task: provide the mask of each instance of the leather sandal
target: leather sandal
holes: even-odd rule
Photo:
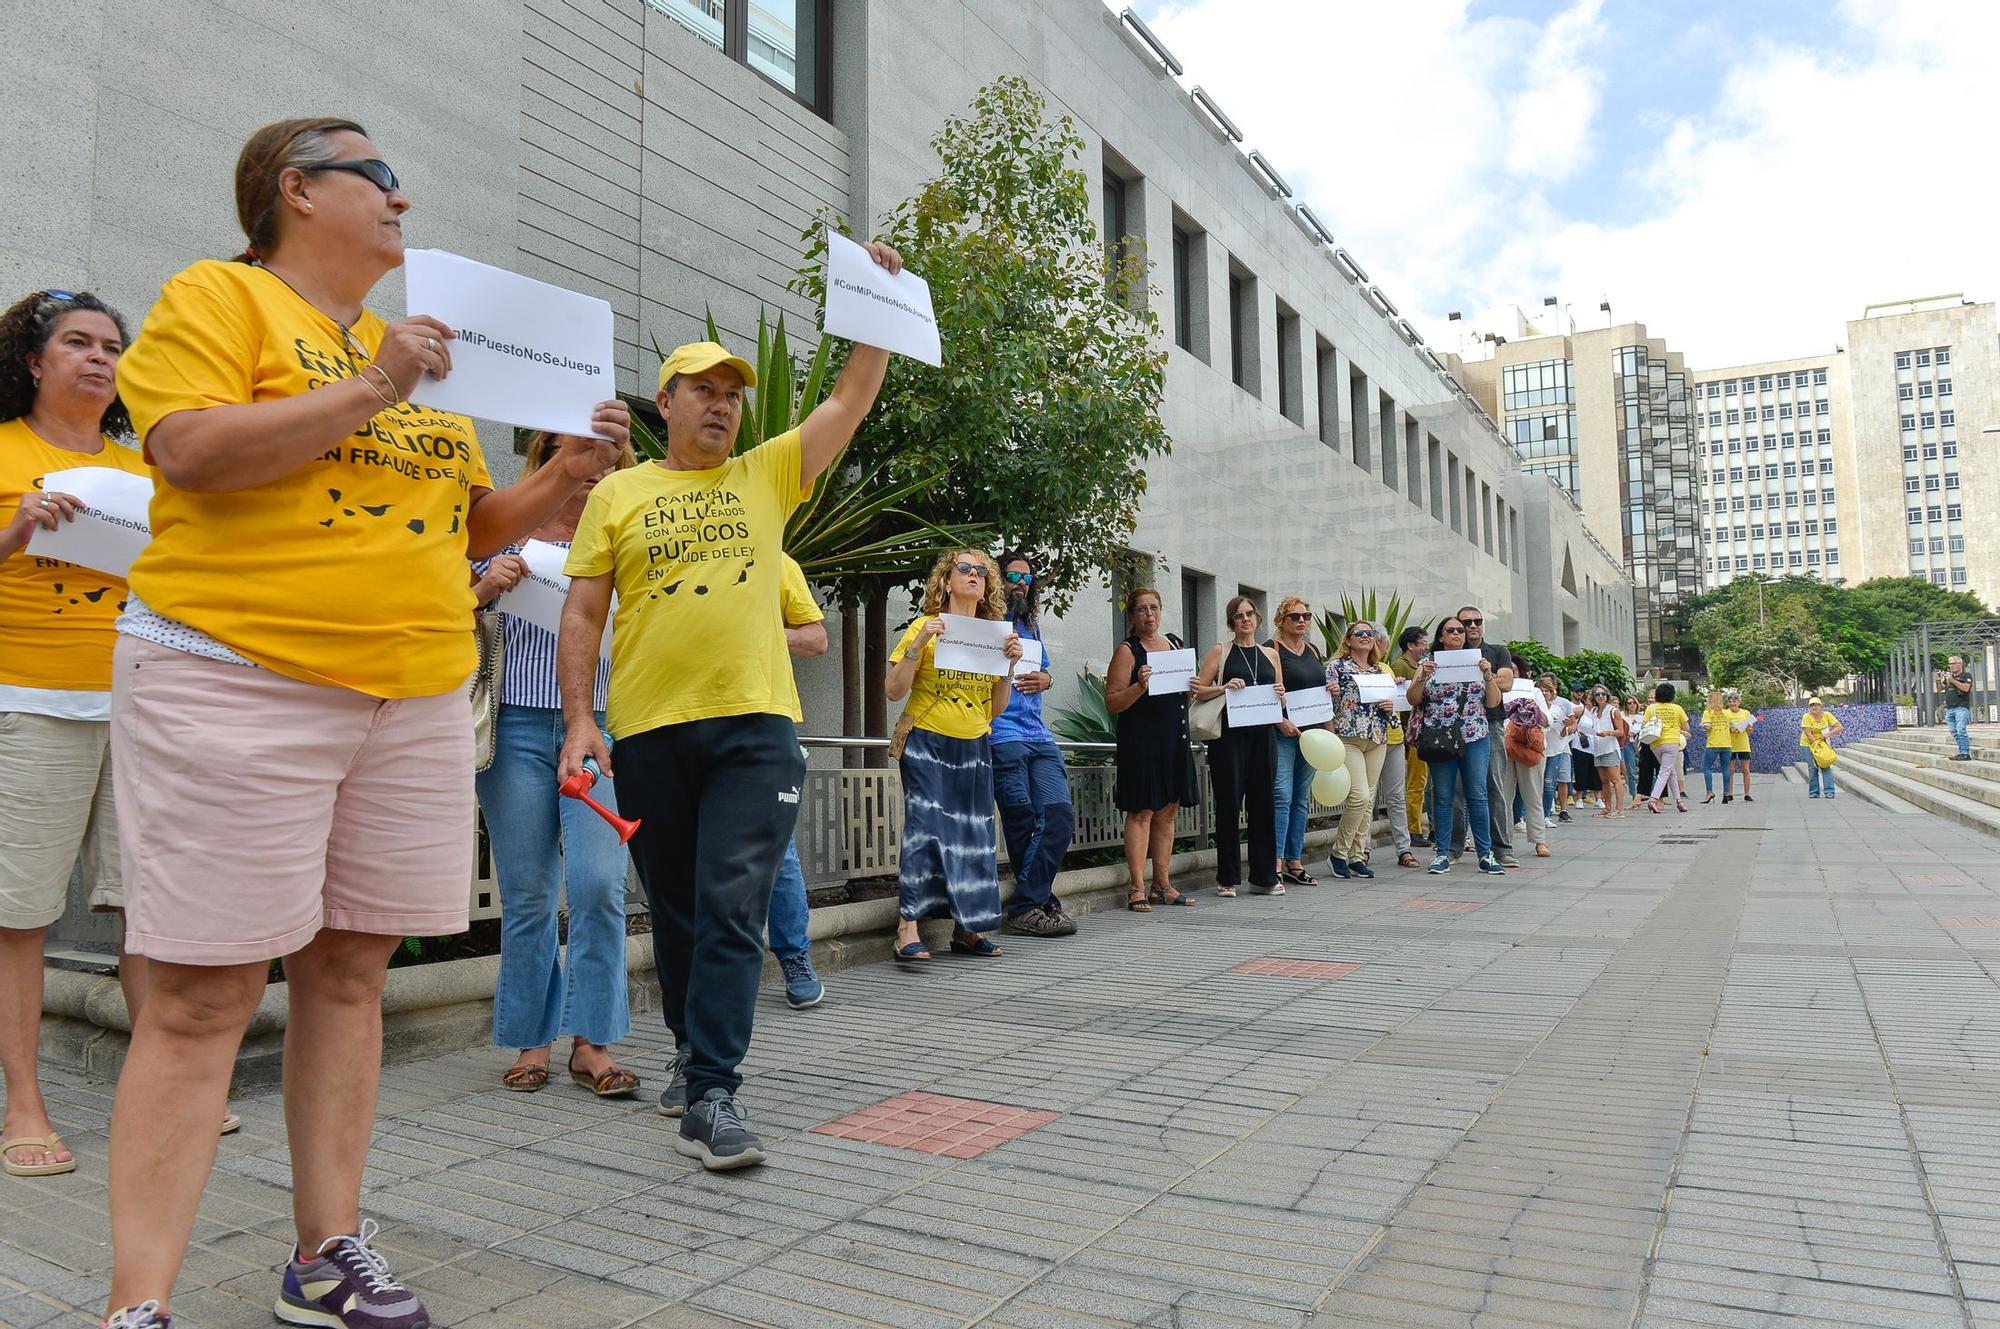
[[[1166,906],[1192,906],[1195,902],[1191,895],[1178,891],[1169,883],[1155,883],[1149,888],[1148,897],[1151,901]]]
[[[546,1087],[550,1079],[547,1064],[518,1064],[508,1068],[501,1077],[502,1086],[511,1092],[537,1092]]]
[[[1151,912],[1151,906],[1148,900],[1148,892],[1143,888],[1128,889],[1127,907],[1130,912]]]
[[[1398,861],[1398,867],[1415,869],[1422,866],[1416,855],[1410,851],[1404,851],[1399,854]]]
[[[1003,953],[1000,947],[986,937],[970,933],[954,932],[950,942],[950,948],[953,953],[982,957],[997,957]]]
[[[639,1088],[641,1082],[635,1074],[615,1064],[594,1075],[576,1068],[573,1053],[567,1066],[572,1080],[589,1088],[597,1097],[617,1097],[631,1095]]]
[[[892,952],[894,959],[900,962],[919,962],[932,960],[932,956],[924,942],[920,940],[895,946]]]
[[[31,1147],[52,1153],[64,1147],[59,1135],[52,1131],[47,1135],[39,1137],[24,1136],[0,1141],[0,1167],[7,1175],[19,1177],[34,1177],[58,1175],[75,1171],[77,1166],[75,1159],[34,1164],[17,1163],[6,1157],[7,1153],[17,1148]]]

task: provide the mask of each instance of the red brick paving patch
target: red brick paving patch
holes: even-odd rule
[[[1980,928],[2000,928],[2000,916],[1940,916],[1936,919],[1940,926],[1947,928],[1973,929]]]
[[[1426,899],[1412,899],[1404,902],[1399,907],[1417,909],[1458,912],[1468,912],[1481,908],[1484,902],[1430,900]]]
[[[857,1112],[813,1128],[813,1133],[919,1151],[961,1160],[974,1158],[1057,1118],[1058,1113],[915,1091],[895,1096]]]
[[[1359,964],[1295,959],[1268,956],[1254,959],[1232,969],[1231,973],[1265,976],[1327,980],[1338,979],[1359,968]]]

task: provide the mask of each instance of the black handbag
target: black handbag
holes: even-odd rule
[[[1428,764],[1455,761],[1464,756],[1466,745],[1463,731],[1465,718],[1462,712],[1449,727],[1441,730],[1426,727],[1420,731],[1416,745],[1418,758]]]

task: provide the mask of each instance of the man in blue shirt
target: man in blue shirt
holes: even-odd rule
[[[1057,937],[1075,934],[1076,926],[1053,893],[1053,878],[1061,867],[1074,830],[1074,814],[1061,754],[1042,718],[1042,698],[1052,683],[1044,646],[1043,659],[1034,671],[1016,675],[1008,709],[993,721],[990,738],[996,797],[1016,885],[1004,922],[1006,931],[1030,936]],[[999,556],[1011,622],[1022,641],[1040,641],[1033,561],[1024,551],[1013,550]]]

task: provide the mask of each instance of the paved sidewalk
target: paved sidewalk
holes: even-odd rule
[[[1554,854],[1502,879],[1385,870],[1378,879],[1137,915],[1092,915],[1072,941],[1010,939],[999,961],[941,957],[919,973],[880,964],[837,975],[823,1008],[795,1014],[767,990],[744,1099],[776,1153],[761,1171],[710,1177],[672,1153],[652,1104],[600,1104],[564,1081],[533,1097],[496,1088],[505,1057],[482,1050],[391,1069],[366,1205],[385,1225],[383,1245],[444,1326],[1105,1326],[2000,1326],[2000,843],[1932,817],[1890,816],[1855,798],[1810,803],[1799,785],[1760,777],[1755,803],[1560,827]],[[84,1166],[70,1178],[0,1181],[0,1325],[83,1324],[104,1294],[104,1086],[58,1079],[52,1102]],[[175,1308],[178,1326],[265,1326],[290,1228],[278,1107],[270,1097],[242,1102],[243,1135],[225,1142]],[[931,1096],[826,1132],[817,1129],[910,1091],[1032,1109],[919,1126]],[[629,1044],[633,1068],[656,1077],[660,1039]],[[886,1132],[916,1149],[856,1138]]]

